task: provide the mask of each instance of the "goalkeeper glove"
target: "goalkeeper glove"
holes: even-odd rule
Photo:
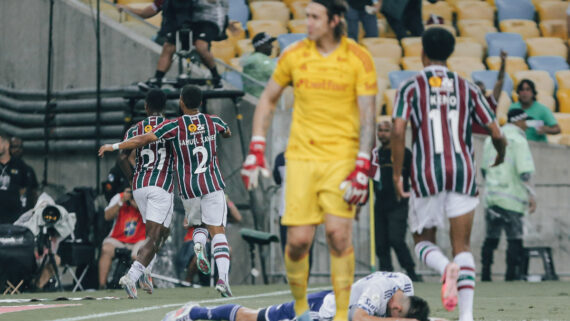
[[[257,187],[260,172],[264,177],[269,177],[270,173],[267,167],[265,157],[264,155],[266,143],[265,142],[265,138],[260,136],[253,136],[249,146],[249,151],[241,170],[241,175],[246,189],[250,190]]]
[[[354,205],[360,205],[365,204],[368,198],[368,184],[370,168],[370,155],[363,153],[359,153],[356,162],[356,166],[354,170],[340,185],[340,189],[345,191],[343,198],[348,203]]]

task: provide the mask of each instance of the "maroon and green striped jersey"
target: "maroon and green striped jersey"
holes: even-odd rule
[[[228,126],[220,117],[201,113],[191,115],[184,115],[174,120],[162,124],[153,130],[157,137],[172,142],[172,146],[175,157],[175,165],[181,197],[187,199],[198,197],[216,191],[224,189],[225,185],[219,166],[216,146],[217,134],[228,130]]]
[[[413,155],[411,177],[413,190],[417,197],[426,197],[444,191],[451,191],[463,194],[475,196],[478,192],[475,180],[476,174],[476,168],[473,156],[472,131],[472,120],[485,127],[495,120],[495,116],[478,87],[442,66],[430,66],[403,83],[398,90],[394,104],[393,117],[411,121],[412,129],[412,149]]]
[[[171,144],[163,140],[159,140],[136,150],[136,162],[132,185],[133,190],[149,186],[154,186],[162,188],[170,193],[173,189],[173,181],[172,177],[173,167],[173,158],[171,150],[172,148]],[[167,120],[161,116],[150,116],[136,124],[127,131],[125,135],[125,140],[129,139],[135,136],[146,134]]]

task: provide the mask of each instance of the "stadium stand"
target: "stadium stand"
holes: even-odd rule
[[[307,29],[306,24],[306,20],[304,19],[297,19],[295,20],[291,20],[289,21],[287,26],[289,30],[290,33],[305,33]]]
[[[252,38],[258,33],[264,31],[270,34],[271,36],[276,37],[282,34],[286,34],[287,30],[285,26],[280,21],[272,20],[251,20],[247,22],[247,28],[249,32],[249,37]]]
[[[289,7],[294,18],[292,19],[305,19],[306,16],[305,12],[305,8],[309,2],[310,1],[296,1],[291,3]]]
[[[213,41],[211,44],[211,48],[210,50],[214,56],[220,59],[229,64],[231,59],[235,57],[236,53],[235,46],[230,40],[227,39],[222,41]]]
[[[421,59],[421,57],[403,57],[401,60],[401,64],[403,69],[406,70],[419,71],[423,69],[423,65]]]
[[[482,45],[486,49],[487,47],[486,34],[491,33],[497,33],[497,28],[490,23],[492,22],[485,20],[464,20],[465,24],[460,28],[460,35],[464,37],[469,37],[474,39]]]
[[[249,16],[249,10],[247,6],[244,1],[245,0],[232,0],[234,1],[229,1],[228,16],[230,20],[239,21],[242,25],[243,28],[246,28],[246,26]]]
[[[241,39],[243,40],[238,40],[236,45],[237,49],[237,53],[240,57],[245,55],[254,51],[254,49],[251,42],[251,39]]]
[[[466,79],[471,80],[471,76],[472,72],[485,69],[485,67],[480,58],[474,57],[453,57],[453,56],[448,59],[447,64],[449,69],[456,72],[461,76]]]
[[[566,69],[567,70],[562,70],[555,72],[555,77],[557,81],[559,90],[560,89],[570,89],[570,71]]]
[[[474,82],[479,81],[483,82],[485,84],[485,88],[490,89],[494,88],[496,82],[498,77],[499,72],[494,70],[478,70],[471,73],[471,78]],[[514,89],[514,85],[512,80],[508,74],[505,74],[502,90],[507,93],[511,93]]]
[[[408,38],[403,38],[401,41],[401,45],[403,49],[405,58],[406,57],[412,57],[417,56],[418,58],[421,54],[422,48],[421,37],[406,37]]]
[[[252,16],[252,20],[273,20],[281,22],[283,25],[285,27],[290,19],[290,13],[289,9],[283,2],[273,1],[260,1],[258,2],[253,2],[250,4],[250,8]]]
[[[443,18],[444,24],[449,25],[453,24],[453,19],[454,9],[447,2],[443,1],[439,1],[433,4],[427,1],[423,1],[422,14],[422,18],[425,23],[429,18],[432,14]]]
[[[388,77],[390,82],[390,87],[393,89],[397,89],[401,84],[403,82],[417,74],[417,72],[415,71],[403,70],[405,71],[393,71],[388,73]]]
[[[510,57],[515,56],[525,58],[527,49],[524,41],[521,35],[516,33],[496,32],[498,33],[487,33],[485,37],[486,39],[488,51],[488,56],[499,56],[501,50],[506,51]]]
[[[278,44],[281,51],[285,50],[286,47],[293,43],[302,39],[306,38],[306,34],[304,33],[290,33],[288,34],[283,34],[278,36],[277,39]]]
[[[554,81],[551,77],[548,72],[541,70],[528,70],[526,71],[520,71],[515,73],[513,78],[515,86],[516,87],[521,80],[526,79],[532,80],[534,82],[537,92],[542,93],[553,96],[555,87],[554,85]],[[514,94],[513,97],[514,100]]]
[[[506,60],[506,64],[505,71],[509,74],[511,78],[514,78],[514,74],[519,71],[529,70],[528,66],[523,58],[519,57],[514,57],[508,56]],[[501,61],[499,56],[488,56],[485,62],[490,70],[499,70]]]
[[[243,90],[243,80],[240,73],[235,71],[227,71],[222,74],[222,78],[228,82],[237,89],[242,90]]]
[[[561,39],[565,41],[568,39],[568,35],[567,24],[566,20],[549,20],[545,21],[541,21],[539,24],[539,28],[542,37],[556,37]]]
[[[387,89],[384,94],[385,108],[386,106],[385,111],[387,115],[392,115],[393,108],[397,89]]]
[[[568,70],[569,66],[565,59],[561,57],[557,56],[537,56],[535,57],[529,57],[528,60],[529,67],[533,70],[543,70],[549,73],[554,82],[556,87],[558,88],[555,72],[559,71]]]
[[[390,72],[395,71],[400,71],[400,65],[395,63],[389,58],[373,58],[376,70],[377,76],[377,77],[385,79],[389,79],[388,75],[389,75]]]
[[[499,26],[501,31],[502,32],[506,32],[517,33],[521,35],[524,40],[531,38],[540,36],[539,30],[535,22],[531,20],[517,19],[508,19],[500,22]]]
[[[542,1],[537,6],[537,10],[539,21],[558,20],[566,20],[566,10],[568,7],[568,3],[561,1]]]
[[[402,49],[399,44],[395,43],[387,42],[365,42],[363,45],[368,49],[373,57],[384,57],[391,58],[394,63],[399,64],[400,60],[402,56]],[[375,39],[373,38],[367,38],[370,39]]]
[[[440,24],[429,24],[431,25],[426,25],[425,28],[426,30],[430,28],[441,28],[445,29],[455,36],[457,35],[457,31],[452,25]]]
[[[484,54],[483,46],[477,42],[465,38],[461,41],[457,41],[455,45],[455,49],[451,57],[472,57],[476,58],[481,62],[483,58]]]
[[[456,6],[457,20],[460,21],[468,19],[479,19],[491,21],[494,21],[495,15],[495,11],[493,7],[486,2],[478,1],[457,1]]]
[[[533,20],[534,18],[535,8],[531,0],[496,0],[495,5],[497,9],[497,18],[499,22],[509,19],[520,19]]]
[[[526,40],[526,44],[528,48],[528,53],[529,57],[536,56],[562,56],[565,60],[568,54],[568,49],[565,43],[560,38],[546,37],[537,37],[535,38],[530,38]]]

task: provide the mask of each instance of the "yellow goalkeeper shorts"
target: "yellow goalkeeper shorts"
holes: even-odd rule
[[[327,162],[310,160],[287,160],[286,164],[285,185],[285,210],[281,224],[291,226],[322,224],[325,219],[325,213],[346,218],[354,218],[355,212],[355,207],[348,204],[343,198],[344,191],[340,190],[339,186],[355,168],[355,160],[340,160]]]

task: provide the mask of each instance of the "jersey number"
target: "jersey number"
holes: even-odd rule
[[[198,166],[194,172],[194,174],[198,174],[203,173],[208,169],[205,166],[207,162],[208,158],[208,152],[206,148],[202,146],[198,146],[193,149],[193,152],[192,152],[194,156],[199,153],[202,157],[200,162]],[[195,158],[199,159],[199,156]]]
[[[429,113],[429,118],[432,123],[432,130],[434,138],[434,145],[435,153],[439,154],[443,153],[444,146],[441,119],[441,111],[438,109],[432,109]],[[450,123],[452,131],[452,136],[454,147],[456,153],[461,153],[461,144],[459,140],[459,115],[457,110],[449,110],[448,115],[448,122]]]
[[[144,160],[144,156],[148,156],[148,162],[145,162],[143,165],[144,168],[147,168],[153,164],[155,160],[154,157],[154,152],[149,149],[145,149],[140,153]],[[165,148],[159,148],[157,152],[159,157],[158,167],[157,165],[156,169],[158,170],[162,170],[165,160],[166,156],[166,152]]]

